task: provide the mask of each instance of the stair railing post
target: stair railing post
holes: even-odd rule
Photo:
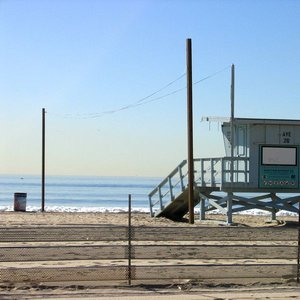
[[[183,178],[183,174],[181,165],[178,166],[178,171],[180,178],[181,191],[183,192],[185,188]]]
[[[153,217],[153,210],[152,199],[150,195],[147,197],[149,198],[149,202],[150,216]]]
[[[161,188],[159,185],[158,190],[159,196],[160,210],[164,209],[163,208],[162,197]]]
[[[168,179],[169,187],[170,196],[170,200],[173,201],[174,200],[173,189],[171,177],[169,175]]]

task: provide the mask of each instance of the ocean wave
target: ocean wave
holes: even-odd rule
[[[263,210],[257,209],[249,209],[249,210],[233,213],[233,215],[245,215],[262,216],[270,216],[271,214],[272,213]],[[276,213],[276,216],[291,216],[295,217],[299,215],[296,213],[284,210],[280,210],[280,211]],[[216,214],[221,214],[221,213],[218,209],[214,210],[206,213],[211,215]],[[196,210],[195,212],[197,212]]]
[[[127,213],[129,209],[122,207],[112,207],[108,208],[100,207],[77,207],[55,206],[45,206],[45,212],[68,212],[73,213],[71,212],[86,213]],[[233,214],[240,215],[266,216],[268,216],[271,214],[265,211],[257,209],[250,209],[250,210],[239,212]],[[275,216],[298,216],[298,214],[289,211],[281,210]],[[149,208],[142,207],[144,208],[132,208],[132,213],[150,213]],[[0,212],[14,212],[13,206],[0,206]],[[27,212],[40,212],[41,208],[37,206],[27,206],[26,209]],[[206,213],[211,215],[216,214],[222,214],[217,209],[213,211]],[[196,208],[194,213],[198,214],[200,210]]]
[[[99,207],[76,207],[54,206],[46,206],[45,208],[45,212],[68,212],[72,213],[72,212],[93,213],[97,213],[95,212],[104,213],[124,213],[128,212],[128,209],[120,207],[107,208]],[[42,208],[35,206],[27,206],[26,208],[26,212],[40,212]],[[0,206],[0,212],[12,212],[14,211],[13,206]],[[145,208],[133,208],[132,211],[134,213],[149,213],[149,209]]]

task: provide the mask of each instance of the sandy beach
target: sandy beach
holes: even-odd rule
[[[0,226],[11,226],[34,225],[74,225],[82,224],[87,225],[91,224],[98,225],[121,225],[128,226],[128,213],[78,213],[74,212],[70,213],[64,212],[0,212]],[[267,216],[261,215],[239,215],[235,214],[233,218],[234,225],[241,226],[259,227],[283,225],[287,222],[297,222],[298,218],[291,216],[281,216],[277,218],[277,222],[271,222],[271,215]],[[132,213],[132,226],[187,226],[188,220],[187,216],[182,222],[175,222],[165,218],[151,218],[148,213]],[[225,225],[226,219],[225,215],[211,214],[206,216],[207,220],[200,222],[197,215],[195,217],[195,224],[188,226],[212,226]]]
[[[128,286],[126,282],[114,281],[108,281],[96,284],[92,282],[72,282],[40,283],[36,282],[15,284],[0,283],[0,299],[119,299],[141,299],[141,297],[148,299],[254,299],[300,299],[300,286],[294,281],[285,280],[281,282],[269,280],[263,281],[252,279],[243,279],[232,282],[217,280],[206,281],[200,280],[137,281]],[[128,224],[128,213],[59,213],[3,212],[0,215],[0,228],[14,228],[48,226],[66,226],[70,227],[83,226],[95,226],[99,225],[111,227]],[[208,215],[206,221],[201,222],[196,219],[195,224],[189,225],[185,222],[175,222],[162,218],[151,218],[147,213],[132,213],[132,225],[140,227],[165,227],[199,227],[203,226],[218,227],[226,227],[225,217],[218,215]],[[276,222],[271,222],[271,216],[234,215],[234,226],[241,227],[281,227],[296,226],[298,218],[289,216],[279,217]],[[65,261],[65,265],[80,264],[91,265],[96,262],[72,261]],[[59,245],[59,242],[35,242],[35,245],[41,245],[46,248],[54,244]],[[34,267],[36,263],[22,262],[17,265],[29,268]],[[60,242],[61,245],[78,246],[83,244],[76,242]],[[43,262],[44,265],[60,266],[62,262]],[[2,247],[10,247],[14,243],[2,242]],[[97,245],[97,242],[90,242],[86,241],[84,245]],[[1,263],[0,266],[6,266],[11,263]],[[210,243],[218,246],[218,241]],[[23,242],[24,246],[31,244]],[[291,244],[287,240],[286,245]]]

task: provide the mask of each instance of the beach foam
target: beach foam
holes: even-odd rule
[[[69,212],[96,213],[96,212],[103,213],[124,213],[128,212],[128,209],[121,207],[108,208],[94,207],[77,207],[55,206],[46,206],[45,209],[46,212]],[[270,215],[270,213],[262,210],[256,209],[249,209],[251,210],[244,211],[237,213],[233,213],[239,215],[253,215],[258,216],[260,215],[265,216]],[[283,210],[275,214],[278,216],[296,216],[298,214]],[[149,208],[132,208],[132,213],[149,213]],[[36,206],[27,206],[26,211],[31,212],[37,212],[41,211],[41,208]],[[0,206],[0,212],[10,212],[14,211],[12,206]],[[213,211],[207,212],[207,214],[221,214],[219,210],[215,210]],[[199,213],[199,209],[195,208],[195,214]]]
[[[128,212],[128,209],[123,208],[119,207],[110,208],[92,207],[76,207],[54,206],[46,206],[45,209],[46,212],[74,212],[91,213],[95,212],[106,213],[123,213]],[[41,211],[41,208],[36,206],[27,206],[25,211],[32,212],[37,212]],[[14,211],[13,206],[0,206],[0,212],[10,212]],[[149,209],[145,208],[134,208],[133,207],[132,212],[139,213],[149,213]]]

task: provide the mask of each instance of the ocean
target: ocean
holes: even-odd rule
[[[124,212],[128,211],[128,195],[131,194],[133,212],[149,212],[148,194],[161,182],[162,178],[144,177],[94,177],[72,176],[47,176],[46,181],[45,210],[49,212]],[[0,175],[0,211],[13,211],[14,193],[18,192],[27,193],[27,211],[41,211],[41,176],[33,176]],[[266,215],[270,213],[256,209],[246,211],[238,213],[240,214]],[[297,214],[285,211],[280,211],[276,215],[295,215]],[[195,212],[199,213],[199,207],[195,207]],[[215,213],[219,213],[216,209]]]
[[[128,210],[128,195],[132,194],[132,211],[149,212],[148,195],[156,185],[160,183],[161,178],[131,177],[92,177],[70,176],[47,176],[46,181],[45,210],[53,212],[120,212]],[[0,211],[13,211],[13,207],[14,193],[18,192],[27,193],[27,211],[39,211],[41,208],[41,176],[35,176],[0,175]]]

